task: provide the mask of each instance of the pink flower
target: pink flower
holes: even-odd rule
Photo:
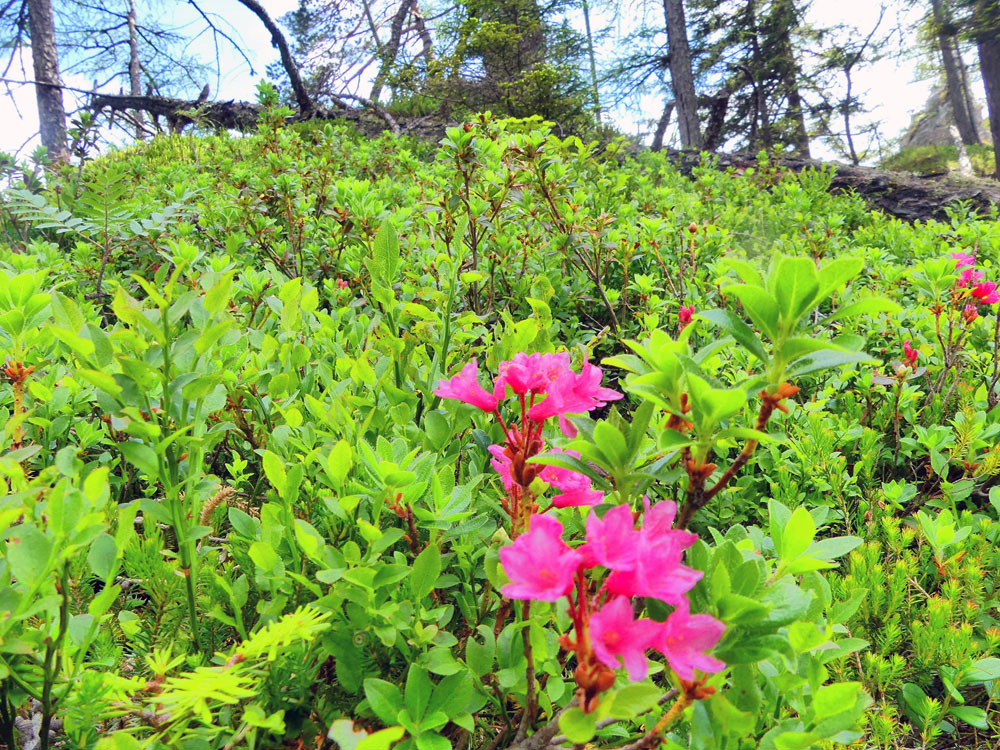
[[[910,340],[905,340],[903,345],[904,357],[910,367],[914,367],[919,355],[918,351],[912,348],[910,344]]]
[[[517,538],[513,544],[500,550],[499,555],[504,571],[511,582],[502,588],[502,595],[512,599],[527,599],[541,601],[556,601],[569,592],[574,583],[574,577],[583,557],[564,543],[561,537],[563,525],[553,517],[539,514],[531,517],[529,531]]]
[[[991,305],[1000,302],[1000,292],[997,291],[997,284],[993,282],[982,282],[973,287],[971,291],[972,296],[980,300],[980,304]]]
[[[603,493],[592,488],[592,483],[590,478],[578,472],[560,467],[550,465],[546,465],[539,474],[539,478],[563,492],[553,497],[552,507],[590,506],[600,504],[604,497]],[[573,450],[563,450],[557,449],[553,452],[563,453],[574,458],[580,458],[580,453]]]
[[[963,318],[966,323],[970,324],[976,320],[979,317],[976,304],[966,304],[963,310]]]
[[[961,274],[957,284],[958,288],[965,288],[973,284],[983,278],[984,274],[983,272],[977,271],[972,268],[966,268]]]
[[[601,519],[593,510],[586,520],[586,543],[577,550],[584,555],[585,563],[588,567],[599,565],[612,570],[633,570],[636,564],[639,533],[635,528],[631,509],[626,504],[612,507]]]
[[[690,615],[690,604],[684,597],[677,605],[675,610],[660,627],[657,637],[652,647],[664,655],[673,671],[684,680],[694,680],[694,669],[709,673],[717,673],[725,667],[724,663],[704,653],[716,646],[726,628],[722,622],[707,614]]]
[[[337,279],[336,286],[340,289],[345,289],[349,288],[348,282],[344,279]]]
[[[515,483],[512,476],[512,460],[504,453],[504,446],[494,444],[487,447],[492,456],[491,464],[501,477],[505,489],[508,493],[511,492]]]
[[[664,500],[647,511],[643,527],[639,533],[636,545],[636,565],[630,570],[614,570],[605,582],[609,592],[629,597],[638,596],[657,598],[671,604],[678,604],[702,577],[703,573],[682,564],[683,552],[696,541],[697,535],[685,531],[670,528],[676,511],[676,504]]]
[[[509,386],[516,395],[524,395],[530,393],[535,395],[544,393],[551,382],[555,381],[562,374],[570,371],[570,354],[565,353],[545,354],[536,353],[529,355],[518,353],[509,361],[500,364],[495,393],[502,394],[505,386]]]
[[[682,306],[679,311],[679,330],[684,330],[692,321],[694,309],[694,305],[690,305],[686,306]]]
[[[441,379],[434,393],[439,397],[455,399],[475,406],[487,412],[494,412],[498,403],[498,397],[489,393],[478,384],[478,361],[474,358],[462,368],[459,374],[449,380]]]
[[[606,604],[590,618],[590,632],[595,654],[602,663],[612,669],[619,668],[621,660],[627,670],[630,681],[639,681],[644,680],[648,672],[648,665],[645,653],[659,639],[663,625],[648,619],[633,620],[632,605],[626,597],[616,597]]]
[[[561,372],[557,378],[547,386],[545,400],[531,407],[528,413],[529,418],[535,422],[541,422],[550,417],[558,415],[561,429],[565,435],[572,437],[576,435],[576,430],[565,418],[567,414],[576,414],[588,412],[603,405],[609,401],[621,399],[623,395],[613,390],[601,387],[602,369],[585,362],[579,375],[567,369]]]
[[[951,253],[951,257],[956,260],[956,268],[962,268],[968,266],[973,266],[975,263],[975,257],[960,251],[958,252]]]

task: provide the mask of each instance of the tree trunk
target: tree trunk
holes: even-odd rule
[[[941,0],[930,0],[936,28],[936,34],[943,64],[948,101],[951,105],[961,142],[966,145],[980,144],[979,138],[962,73],[963,65],[955,42],[956,38],[954,33],[949,33],[949,18]]]
[[[393,65],[394,65],[400,46],[404,23],[415,0],[402,0],[393,18],[390,28],[390,36],[388,41],[383,47],[381,53],[382,58],[380,67],[375,79],[370,96],[371,100],[377,102]]]
[[[129,48],[130,52],[129,69],[130,93],[133,97],[142,95],[141,86],[141,70],[138,51],[138,44],[135,0],[129,0],[129,10],[127,16],[127,20],[129,36]],[[145,129],[144,114],[142,110],[136,110],[133,114],[136,121],[136,138],[140,140],[145,137]]]
[[[289,79],[300,113],[307,115],[313,111],[314,107],[311,97],[309,96],[301,79],[298,68],[292,56],[284,35],[278,26],[257,0],[237,0],[245,7],[252,11],[260,20],[271,34],[271,44],[278,50],[283,67]]]
[[[66,116],[63,104],[51,0],[28,0],[29,27],[41,141],[48,151],[49,158],[53,160],[68,160],[66,125]]]
[[[601,110],[595,54],[590,19],[589,5],[587,0],[582,0],[582,9],[585,23],[585,27],[588,49],[588,54],[590,66],[591,80],[594,98],[595,112],[596,119],[600,122],[601,116]]]
[[[675,104],[672,100],[666,103],[662,114],[658,121],[651,146],[651,150],[658,151],[662,149],[665,132],[669,124]]]
[[[1000,9],[996,0],[987,0],[980,4],[976,28],[976,39],[981,71],[985,88],[991,134],[995,145],[995,178],[1000,179]]]
[[[687,149],[701,149],[702,141],[698,112],[698,104],[694,84],[691,55],[687,33],[683,0],[663,0],[664,16],[667,29],[669,64],[671,76],[671,82],[678,119],[682,148]]]

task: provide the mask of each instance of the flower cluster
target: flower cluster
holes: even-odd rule
[[[680,679],[693,682],[696,670],[711,673],[720,671],[725,664],[705,653],[717,644],[725,625],[708,614],[691,615],[687,595],[703,574],[682,564],[683,552],[698,538],[695,534],[672,528],[677,506],[669,500],[650,506],[646,500],[642,526],[637,530],[631,509],[624,505],[611,508],[601,519],[593,510],[586,521],[585,544],[573,550],[562,538],[563,526],[557,519],[542,514],[532,518],[529,530],[500,552],[500,559],[510,583],[501,590],[507,598],[554,602],[567,595],[574,633],[560,637],[563,648],[575,652],[577,665],[575,674],[580,705],[588,713],[596,707],[599,694],[614,685],[614,670],[624,665],[630,680],[643,680],[648,673],[647,650],[659,651]],[[664,623],[635,616],[634,597],[657,598],[675,607]],[[594,568],[607,571],[598,588]]]
[[[694,309],[694,305],[689,305],[680,307],[679,314],[679,331],[683,331],[693,320]]]
[[[531,463],[529,459],[540,454],[546,446],[541,432],[546,419],[557,417],[564,436],[575,437],[576,431],[566,416],[588,412],[623,396],[616,391],[601,386],[602,370],[585,361],[579,373],[572,371],[569,353],[517,354],[509,361],[501,363],[491,392],[481,386],[478,377],[478,363],[474,358],[453,378],[440,380],[434,393],[440,397],[458,400],[495,415],[504,430],[504,445],[490,445],[491,464],[502,478],[507,495],[502,504],[512,520],[512,536],[516,537],[527,528],[528,519],[539,510],[531,484],[538,478],[560,491],[552,500],[553,507],[596,505],[602,501],[604,494],[594,488],[586,476],[568,469]],[[507,397],[508,390],[517,397],[520,408],[520,422],[507,424],[499,410],[500,405]],[[576,459],[580,453],[556,450]]]
[[[911,341],[908,339],[904,341],[903,347],[904,353],[904,358],[907,364],[911,368],[915,368],[919,353],[919,352],[911,347]]]
[[[956,286],[956,290],[967,290],[967,300],[963,312],[963,317],[969,322],[977,317],[977,306],[982,305],[991,305],[1000,303],[1000,293],[995,282],[983,281],[984,273],[975,269],[975,257],[962,252],[957,252],[950,255],[956,261],[956,269],[961,271]]]

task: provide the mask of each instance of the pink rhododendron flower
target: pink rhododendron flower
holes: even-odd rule
[[[477,407],[487,412],[494,412],[498,403],[498,397],[491,394],[478,384],[478,364],[476,359],[474,358],[462,368],[459,374],[448,380],[440,379],[434,392],[438,397],[455,399]]]
[[[997,284],[993,282],[982,282],[973,287],[971,291],[972,296],[980,300],[981,304],[991,305],[1000,302],[1000,292],[997,291]]]
[[[636,564],[637,548],[639,533],[636,529],[631,510],[626,504],[612,507],[602,518],[592,511],[586,521],[586,544],[577,550],[584,556],[585,564],[589,567],[600,565],[612,570],[633,570]]]
[[[694,669],[709,673],[717,673],[725,667],[724,663],[704,653],[716,646],[726,628],[722,622],[707,614],[691,615],[689,603],[686,598],[678,602],[675,610],[661,626],[652,647],[664,655],[673,671],[681,678],[689,681],[694,679]]]
[[[963,318],[966,323],[970,324],[976,320],[979,316],[978,313],[977,306],[973,304],[966,304],[963,310]]]
[[[491,465],[501,477],[505,489],[509,492],[513,489],[514,482],[511,471],[512,461],[506,454],[503,446],[495,444],[488,446],[489,451],[493,457],[491,460]]]
[[[562,491],[559,495],[553,497],[552,507],[590,506],[600,504],[605,494],[594,489],[590,478],[578,472],[565,468],[549,465],[545,465],[538,476],[545,482]],[[563,453],[574,458],[580,458],[580,453],[573,450],[561,450],[557,449],[553,452]]]
[[[337,279],[336,286],[340,289],[345,289],[349,288],[348,282],[344,279]]]
[[[918,351],[912,348],[910,344],[910,340],[905,340],[903,345],[904,357],[910,367],[916,366],[915,365],[919,355]]]
[[[636,566],[630,570],[615,570],[608,578],[606,584],[609,592],[630,597],[639,596],[657,598],[671,604],[678,604],[704,574],[682,564],[683,551],[692,545],[697,539],[697,534],[670,528],[676,509],[674,504],[659,503],[646,512],[647,519],[639,533],[636,546]]]
[[[565,418],[567,414],[577,414],[587,412],[599,407],[610,401],[621,399],[622,394],[608,388],[601,387],[602,370],[584,361],[580,374],[576,374],[569,370],[565,370],[547,387],[545,400],[531,407],[527,416],[534,422],[541,422],[550,417],[558,415],[561,429],[565,435],[572,437],[576,435],[576,430]]]
[[[648,672],[648,665],[645,653],[660,637],[664,625],[648,619],[634,620],[631,603],[624,597],[615,597],[590,617],[590,632],[595,654],[600,662],[612,669],[619,668],[619,660],[625,665],[630,680],[639,681],[644,680]]]
[[[565,544],[561,537],[564,526],[556,519],[547,515],[535,515],[531,518],[529,530],[517,538],[513,544],[500,550],[499,555],[504,571],[511,582],[502,588],[502,594],[511,599],[525,599],[541,601],[555,601],[569,592],[573,585],[575,573],[582,560],[582,556]]]
[[[957,285],[960,288],[965,288],[977,282],[984,277],[984,273],[971,268],[966,268],[960,275]]]
[[[684,328],[692,322],[694,307],[692,304],[687,306],[682,306],[679,311],[679,330],[684,330]]]
[[[960,251],[958,252],[951,253],[951,257],[956,260],[956,268],[962,268],[968,266],[973,266],[975,263],[975,257]]]
[[[564,353],[544,354],[537,353],[529,355],[522,353],[515,354],[512,360],[500,364],[495,393],[502,395],[505,386],[509,386],[516,395],[543,394],[549,385],[564,373],[570,371],[570,354]]]

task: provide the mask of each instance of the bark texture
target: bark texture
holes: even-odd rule
[[[271,35],[272,46],[278,50],[283,68],[288,76],[297,104],[299,111],[304,114],[308,114],[313,111],[314,105],[303,83],[297,66],[293,58],[284,35],[281,30],[260,3],[256,0],[238,0],[242,5],[252,11],[265,26]]]
[[[41,142],[48,150],[49,157],[54,160],[64,160],[68,158],[66,119],[60,84],[59,66],[54,27],[53,13],[51,0],[27,0],[37,106],[38,110]]]
[[[908,222],[947,219],[946,207],[959,201],[968,201],[974,209],[984,213],[1000,205],[1000,186],[989,180],[960,182],[938,177],[919,177],[909,173],[827,163],[816,160],[788,158],[774,161],[775,165],[794,172],[825,167],[832,168],[834,172],[830,192],[855,192],[872,208]],[[739,174],[744,170],[758,167],[757,156],[750,154],[719,154],[712,156],[720,169],[732,168]],[[686,151],[670,151],[667,155],[683,174],[690,175],[694,168],[702,164],[701,153]]]
[[[936,28],[938,45],[941,54],[947,93],[961,141],[965,145],[979,144],[980,140],[974,114],[970,106],[970,96],[967,88],[964,67],[956,41],[956,36],[946,8],[941,0],[930,0]]]
[[[690,46],[688,40],[683,0],[663,0],[664,17],[667,29],[669,66],[682,147],[686,149],[701,149],[702,143],[698,111],[698,102],[694,84]]]
[[[981,72],[985,86],[990,128],[995,146],[995,168],[994,177],[1000,180],[1000,4],[995,0],[984,0],[979,5],[977,17],[976,39]]]
[[[141,70],[138,49],[136,10],[135,0],[129,0],[129,11],[127,17],[127,21],[129,36],[129,49],[130,53],[129,68],[130,94],[134,96],[141,96]],[[136,138],[141,140],[146,136],[143,110],[137,110],[134,115],[136,122]]]

